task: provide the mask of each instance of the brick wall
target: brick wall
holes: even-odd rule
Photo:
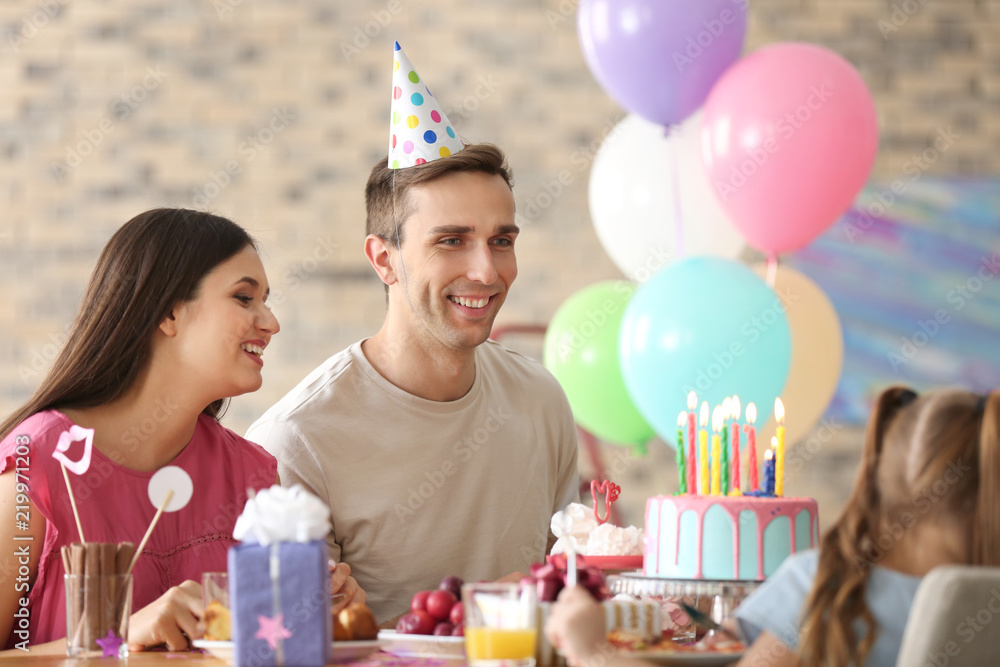
[[[494,141],[508,150],[517,180],[516,196],[525,229],[519,241],[520,277],[501,317],[502,322],[546,321],[567,296],[592,281],[619,276],[597,241],[588,217],[586,194],[589,163],[602,137],[623,114],[590,77],[577,44],[574,0],[362,1],[303,0],[9,0],[0,6],[0,277],[5,295],[0,307],[0,410],[6,412],[25,399],[53,357],[77,305],[85,277],[110,233],[137,212],[162,204],[207,207],[241,222],[260,238],[283,330],[269,349],[264,389],[234,402],[226,422],[239,431],[325,357],[377,328],[384,313],[383,291],[363,258],[363,185],[370,167],[386,148],[391,41],[398,38],[462,134],[475,141]],[[995,174],[1000,166],[1000,0],[757,0],[751,3],[748,49],[784,39],[815,42],[834,48],[858,67],[875,96],[883,134],[875,176],[893,179],[907,159],[929,146],[939,128],[954,125],[964,138],[929,168],[932,173]],[[843,437],[844,444],[822,448],[825,487],[802,483],[832,513],[849,488],[856,437]],[[634,522],[647,491],[673,489],[646,469],[648,480],[637,479],[629,511]],[[561,192],[550,198],[545,189],[562,178]]]

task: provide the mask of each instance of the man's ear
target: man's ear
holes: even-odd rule
[[[371,264],[384,284],[389,285],[395,284],[398,280],[394,269],[391,263],[392,256],[396,251],[384,239],[376,235],[368,235],[365,240],[365,254]]]

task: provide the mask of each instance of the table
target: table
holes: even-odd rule
[[[102,665],[109,667],[116,665],[128,665],[128,667],[163,667],[167,666],[188,667],[228,667],[227,663],[206,654],[191,652],[138,652],[130,654],[128,661],[118,661],[107,659],[70,659],[64,656],[51,655],[47,656],[33,656],[29,653],[21,658],[14,658],[17,663],[34,667],[73,667],[85,665]]]
[[[132,652],[126,662],[107,659],[70,659],[60,655],[33,656],[29,653],[21,658],[16,658],[18,666],[22,664],[31,667],[81,667],[87,665],[106,667],[126,666],[131,667],[231,667],[230,663],[199,652],[180,652],[153,651],[151,652]],[[404,658],[380,652],[368,657],[345,665],[342,667],[466,667],[467,663],[463,660],[431,658]],[[6,661],[0,659],[0,666]]]

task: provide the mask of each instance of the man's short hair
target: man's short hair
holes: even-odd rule
[[[367,218],[366,223],[366,234],[380,237],[393,247],[402,242],[405,232],[403,223],[413,211],[408,193],[411,189],[451,173],[460,172],[477,172],[501,176],[510,188],[513,184],[512,175],[504,153],[492,143],[470,144],[458,153],[420,165],[394,170],[388,167],[388,156],[382,158],[372,169],[365,190]]]

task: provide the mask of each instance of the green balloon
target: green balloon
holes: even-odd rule
[[[570,297],[556,312],[547,329],[544,345],[544,364],[562,385],[577,423],[604,441],[639,446],[642,451],[645,444],[654,434],[654,430],[639,413],[627,391],[620,367],[618,338],[620,326],[626,307],[636,288],[632,283],[625,281],[605,281],[587,287]]]

